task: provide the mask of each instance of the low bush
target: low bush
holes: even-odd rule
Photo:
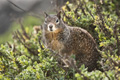
[[[119,25],[120,19],[120,9],[119,11],[120,5],[120,1],[114,0],[116,1],[110,0],[77,0],[73,3],[71,3],[67,2],[62,8],[62,17],[65,23],[69,25],[82,27],[92,34],[92,35],[96,41],[102,57],[100,61],[98,61],[98,64],[101,69],[103,69],[103,71],[98,70],[94,70],[90,72],[89,73],[83,64],[80,68],[79,67],[80,73],[77,72],[73,69],[68,69],[63,67],[61,61],[57,58],[55,53],[50,51],[50,50],[44,48],[41,41],[41,31],[37,32],[39,33],[34,35],[33,30],[28,31],[33,27],[26,27],[28,28],[23,27],[24,23],[20,23],[21,29],[14,32],[13,35],[13,40],[5,43],[6,44],[1,44],[0,49],[0,80],[115,80],[119,80],[120,78],[120,56],[119,58],[120,52],[120,23]]]

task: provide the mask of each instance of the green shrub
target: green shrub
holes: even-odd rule
[[[54,53],[46,49],[42,49],[44,48],[40,39],[41,39],[41,32],[35,35],[32,27],[33,26],[38,23],[34,22],[33,24],[31,18],[29,23],[29,19],[25,19],[27,23],[23,23],[23,25],[28,26],[32,26],[30,27],[23,27],[19,30],[14,32],[13,35],[13,40],[1,45],[0,48],[0,80],[52,80],[88,80],[86,79],[95,80],[119,80],[120,78],[120,73],[119,75],[120,69],[120,56],[119,58],[120,52],[120,27],[119,23],[120,21],[119,16],[120,10],[118,10],[118,7],[120,7],[120,1],[114,0],[116,1],[110,0],[76,0],[76,2],[72,3],[67,2],[62,8],[62,17],[65,23],[69,25],[82,27],[92,34],[96,41],[99,49],[101,53],[102,57],[100,61],[98,61],[99,68],[103,68],[103,72],[99,70],[93,70],[92,72],[88,72],[84,65],[82,65],[79,69],[81,73],[77,73],[74,69],[67,69],[63,67],[62,62],[58,60]]]

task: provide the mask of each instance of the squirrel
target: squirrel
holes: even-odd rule
[[[61,11],[55,15],[48,15],[45,11],[45,17],[44,24],[42,26],[42,40],[45,47],[57,52],[64,57],[64,58],[63,62],[64,60],[65,65],[70,65],[66,62],[70,60],[69,59],[71,55],[75,55],[75,61],[78,61],[78,66],[81,66],[83,63],[87,68],[88,66],[88,70],[92,70],[96,68],[98,59],[99,59],[100,55],[96,45],[96,43],[94,39],[86,30],[79,27],[75,27],[69,26],[63,22],[62,18],[61,17]]]

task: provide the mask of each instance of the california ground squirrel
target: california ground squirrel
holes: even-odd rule
[[[96,67],[99,56],[100,56],[96,46],[95,40],[93,38],[87,31],[79,27],[74,27],[66,25],[62,20],[60,15],[60,11],[57,15],[47,15],[49,14],[45,13],[45,19],[44,23],[42,27],[43,29],[42,28],[43,38],[43,42],[46,47],[54,51],[60,52],[59,53],[63,56],[70,57],[73,53],[75,56],[75,60],[79,62],[78,65],[78,66],[82,66],[80,65],[85,64],[86,68],[87,66],[89,70],[93,70]],[[65,64],[67,64],[66,62]]]

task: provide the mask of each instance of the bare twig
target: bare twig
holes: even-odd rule
[[[83,2],[82,4],[81,0],[79,0],[80,4],[80,7],[84,15],[86,15],[85,11],[83,7]]]
[[[22,21],[23,20],[19,19],[19,23],[21,27],[22,31],[24,35],[27,39],[31,39],[30,38],[27,34],[22,23]]]
[[[22,34],[17,30],[17,32],[22,40],[23,40],[24,43],[25,41],[25,39],[24,39]]]
[[[63,11],[62,9],[63,15],[64,16],[68,19],[66,20],[70,20],[68,21],[73,25],[74,25],[74,21],[70,18],[72,17],[67,16],[65,12],[64,13],[64,9]]]
[[[11,48],[12,48],[11,44],[8,42],[7,43],[10,49]]]
[[[107,80],[111,80],[109,76],[107,74],[105,69],[103,68],[103,72],[106,74],[104,75],[109,79]],[[102,65],[102,68],[104,65],[103,60],[100,64]]]
[[[85,6],[90,15],[92,16],[93,20],[95,20],[94,16],[93,15],[86,5],[86,2],[83,0]]]
[[[44,49],[41,43],[41,36],[39,36],[38,39],[39,44],[41,49],[44,50]]]
[[[79,16],[78,12],[77,14],[78,10],[79,8],[80,10],[80,5],[79,3],[74,11],[76,17],[78,18]]]
[[[24,12],[27,12],[25,10],[21,8],[17,5],[12,2],[13,1],[8,0],[7,1],[16,7]]]
[[[18,6],[19,6],[12,2],[13,1],[7,0],[8,2],[19,9],[24,12],[27,13],[28,11],[25,10]],[[32,13],[28,14],[29,16],[32,16],[37,18],[41,18],[39,15],[36,15],[35,13],[32,12]],[[29,12],[30,12],[30,11]]]
[[[69,8],[68,4],[66,4],[66,9],[69,11],[71,11],[70,6]]]

